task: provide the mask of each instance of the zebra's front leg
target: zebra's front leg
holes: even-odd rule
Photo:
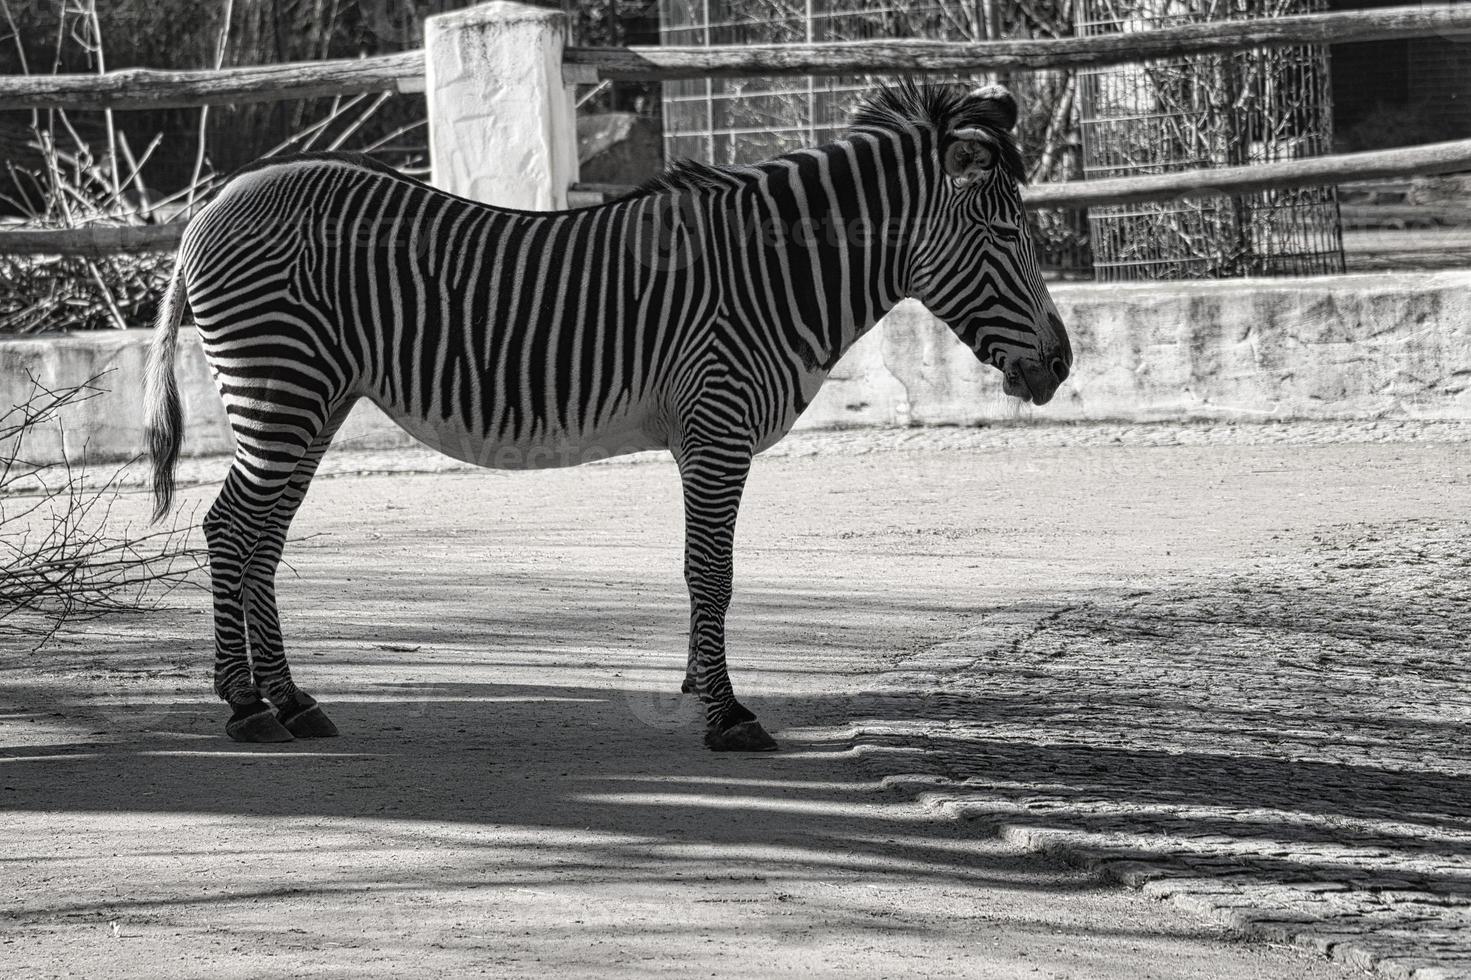
[[[684,451],[679,458],[686,517],[685,574],[691,601],[690,652],[685,688],[699,695],[707,710],[706,746],[715,751],[774,751],[778,746],[752,713],[736,699],[726,666],[724,623],[732,592],[733,540],[740,499],[752,456],[749,451],[703,449]]]

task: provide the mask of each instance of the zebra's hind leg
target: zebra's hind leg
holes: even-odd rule
[[[226,724],[226,733],[237,742],[277,742],[293,740],[293,736],[271,712],[253,678],[248,645],[243,583],[246,570],[277,495],[268,484],[262,487],[258,474],[243,458],[243,448],[238,453],[219,495],[207,513],[203,524],[209,550],[214,610],[215,659],[214,686],[216,694],[230,705],[232,713]]]
[[[692,601],[692,611],[690,628],[686,674],[681,686],[681,694],[688,694],[697,693],[697,683],[696,679],[697,669],[698,647],[697,639],[698,635]]]
[[[774,751],[778,746],[752,713],[736,699],[726,665],[724,623],[732,592],[733,540],[740,499],[751,461],[750,449],[704,445],[683,448],[678,459],[682,481],[686,521],[685,574],[691,601],[691,653],[686,683],[691,684],[707,708],[706,747],[716,751]]]
[[[313,698],[294,684],[286,657],[275,591],[275,579],[289,527],[329,446],[357,399],[349,397],[335,408],[294,469],[271,514],[250,559],[243,582],[245,615],[255,686],[276,709],[276,719],[292,735],[299,738],[338,736],[338,729]]]
[[[274,411],[253,406],[231,414],[237,442],[236,457],[219,495],[203,520],[209,550],[214,604],[215,662],[215,692],[234,709],[225,729],[233,740],[245,742],[276,742],[293,740],[293,733],[272,712],[255,680],[248,637],[246,580],[261,542],[268,537],[276,509],[301,462],[308,454],[331,412]]]

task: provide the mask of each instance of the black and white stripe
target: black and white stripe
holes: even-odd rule
[[[843,352],[901,298],[916,296],[948,323],[977,356],[1003,370],[1008,391],[1043,403],[1070,370],[1072,352],[1032,256],[1018,189],[1022,168],[1011,136],[1016,106],[1001,89],[974,93],[905,84],[870,98],[844,141],[743,168],[679,167],[627,198],[594,208],[554,213],[513,212],[450,196],[364,158],[327,154],[268,161],[238,174],[189,225],[161,314],[150,364],[149,402],[158,514],[169,508],[181,420],[172,369],[175,334],[188,302],[238,441],[234,465],[204,523],[213,561],[217,693],[235,708],[235,737],[290,737],[255,723],[269,699],[285,722],[317,708],[291,681],[276,611],[273,578],[288,526],[337,427],[357,400],[367,396],[420,440],[456,457],[498,468],[564,466],[642,449],[667,448],[676,457],[684,487],[692,635],[686,683],[708,705],[708,743],[717,748],[761,748],[775,745],[733,694],[725,663],[724,621],[731,590],[732,539],[740,497],[752,456],[786,434]]]

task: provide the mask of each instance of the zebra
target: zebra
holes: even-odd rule
[[[753,457],[786,435],[844,352],[902,298],[917,298],[1003,379],[1003,392],[1040,405],[1048,401],[1073,368],[1070,341],[1037,266],[1020,192],[1026,173],[1014,134],[1018,105],[1006,89],[902,82],[863,98],[843,139],[748,166],[677,165],[620,200],[559,212],[513,211],[453,196],[360,155],[320,153],[260,161],[237,173],[188,224],[150,344],[146,399],[156,521],[170,509],[183,420],[173,364],[184,307],[190,308],[237,443],[233,463],[205,519],[214,606],[214,691],[232,710],[225,732],[239,742],[273,742],[338,734],[320,705],[291,679],[273,588],[287,530],[334,435],[355,403],[366,396],[419,441],[457,458],[495,468],[534,470],[655,448],[672,452],[681,479],[686,530],[683,568],[691,605],[684,691],[704,702],[706,747],[720,751],[774,751],[776,742],[735,695],[727,669],[724,628],[732,591],[732,542],[741,495]]]

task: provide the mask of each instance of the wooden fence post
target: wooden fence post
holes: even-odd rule
[[[569,26],[563,11],[518,2],[496,1],[427,18],[425,24],[426,92],[429,119],[432,183],[441,189],[490,204],[528,210],[565,209],[568,188],[578,177],[573,89],[564,82],[562,58]]]

